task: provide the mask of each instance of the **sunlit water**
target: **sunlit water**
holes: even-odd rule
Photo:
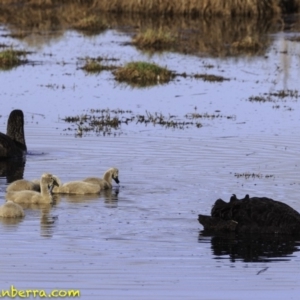
[[[1,219],[0,276],[2,290],[14,285],[20,289],[81,289],[82,299],[263,299],[297,299],[299,294],[299,246],[296,241],[291,250],[269,260],[261,253],[262,259],[255,262],[248,261],[241,256],[233,261],[225,250],[222,256],[215,253],[214,239],[199,235],[203,227],[197,221],[198,213],[209,213],[213,202],[218,198],[229,199],[231,194],[270,197],[283,201],[300,211],[300,204],[298,200],[300,135],[299,130],[299,99],[288,98],[277,103],[251,103],[247,98],[283,89],[299,89],[300,43],[285,42],[283,35],[274,36],[274,42],[265,57],[216,59],[194,57],[167,53],[149,58],[130,46],[121,46],[129,37],[112,30],[90,39],[70,30],[61,38],[30,49],[36,52],[28,58],[39,63],[33,66],[25,65],[8,72],[0,72],[1,129],[4,133],[8,114],[14,108],[20,108],[25,112],[27,144],[29,148],[23,178],[32,179],[40,177],[43,172],[55,173],[64,182],[89,176],[101,176],[108,167],[117,166],[120,171],[120,186],[114,185],[113,191],[90,197],[58,197],[54,207],[27,208],[24,220],[12,223]],[[75,131],[66,130],[70,125],[61,120],[65,116],[81,114],[92,108],[129,109],[135,113],[156,112],[181,116],[193,112],[196,106],[199,113],[213,113],[218,109],[223,116],[235,115],[235,119],[202,120],[204,127],[174,130],[150,126],[122,126],[123,134],[115,136],[97,136],[92,133],[80,138],[75,136]],[[181,78],[170,84],[146,89],[135,89],[115,83],[112,73],[104,72],[98,76],[85,74],[79,67],[78,58],[99,55],[121,58],[120,64],[135,59],[150,59],[179,72],[196,73],[206,72],[221,75],[231,79],[220,84]],[[7,180],[1,177],[0,195],[3,202]],[[1,37],[0,41],[10,42],[22,48],[29,45]],[[234,176],[243,173],[260,174],[259,178],[247,178]],[[212,70],[206,71],[202,61],[215,65]],[[285,49],[289,54],[281,53]]]

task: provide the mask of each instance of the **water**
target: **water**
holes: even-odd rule
[[[38,178],[45,172],[57,174],[63,182],[91,176],[100,176],[111,166],[119,167],[120,186],[114,185],[113,190],[94,196],[58,196],[54,206],[25,208],[26,217],[19,221],[0,220],[0,230],[2,239],[0,280],[2,289],[7,289],[12,285],[19,289],[80,289],[83,299],[254,299],[270,298],[275,299],[297,299],[299,292],[299,241],[284,240],[236,240],[231,237],[208,237],[201,234],[202,227],[197,220],[198,213],[208,214],[216,198],[228,200],[232,194],[270,197],[285,202],[300,211],[298,198],[299,176],[299,99],[286,98],[275,103],[251,103],[249,97],[284,89],[298,89],[300,43],[285,41],[286,34],[280,32],[272,35],[273,41],[264,56],[229,58],[209,58],[171,53],[149,56],[130,46],[121,46],[130,40],[130,36],[119,31],[111,30],[89,38],[75,31],[66,31],[60,37],[38,45],[2,37],[0,41],[35,51],[29,58],[37,64],[21,66],[8,72],[0,72],[2,115],[0,119],[1,131],[5,132],[7,117],[13,108],[24,110],[26,139],[29,151],[23,172],[26,179]],[[114,136],[98,136],[92,133],[78,137],[75,128],[61,120],[66,116],[80,115],[93,108],[131,109],[136,114],[148,111],[183,116],[194,111],[196,105],[198,113],[214,113],[217,109],[223,116],[234,115],[234,119],[203,119],[203,127],[173,130],[150,125],[122,125],[122,134]],[[181,78],[167,85],[144,89],[136,89],[117,84],[110,72],[104,72],[97,76],[85,74],[79,67],[78,57],[99,55],[119,57],[121,63],[135,59],[155,61],[179,72],[195,73],[204,71],[203,62],[216,66],[209,73],[230,77],[230,81],[215,83]],[[3,171],[0,181],[0,196],[3,202],[8,179]],[[236,177],[242,173],[259,174],[255,178]]]

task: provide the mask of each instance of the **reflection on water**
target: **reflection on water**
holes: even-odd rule
[[[95,201],[101,201],[103,198],[106,205],[106,207],[116,208],[118,205],[118,201],[119,187],[114,187],[113,189],[103,190],[101,190],[100,194],[87,194],[83,195],[71,194],[55,194],[53,195],[53,199],[56,204],[60,203],[61,201],[65,201],[69,203],[89,203]]]
[[[115,208],[118,206],[118,199],[119,191],[119,187],[117,187],[113,189],[103,190],[100,194],[101,198],[104,198],[104,201],[106,205],[106,207]]]
[[[58,216],[55,216],[51,215],[50,210],[49,208],[44,208],[42,209],[41,210],[41,216],[40,220],[41,228],[41,233],[40,233],[42,237],[49,238],[53,237],[56,221],[58,218]]]
[[[299,239],[288,237],[281,235],[237,235],[234,233],[227,233],[229,234],[215,235],[211,236],[210,242],[211,244],[212,253],[215,259],[228,259],[232,262],[240,261],[249,262],[263,262],[288,261],[290,260],[292,253],[300,251],[300,243]],[[203,242],[207,243],[207,235],[203,232],[199,232],[199,243]]]
[[[0,23],[5,24],[9,27],[11,37],[19,39],[26,42],[30,46],[39,46],[49,43],[50,40],[62,38],[66,30],[74,29],[79,22],[86,20],[86,16],[94,15],[102,20],[101,24],[107,24],[107,28],[115,28],[122,32],[128,32],[132,35],[136,33],[142,32],[146,29],[161,30],[171,33],[176,39],[176,46],[171,50],[181,53],[207,55],[218,57],[244,55],[263,55],[271,43],[270,34],[280,31],[285,28],[284,21],[278,15],[275,19],[271,16],[263,18],[252,17],[234,18],[225,17],[209,18],[200,17],[198,18],[155,16],[156,17],[135,15],[119,15],[107,13],[103,14],[94,7],[92,13],[89,5],[77,3],[67,3],[67,4],[44,8],[21,6],[6,6],[2,7],[0,19]],[[299,20],[295,19],[291,27],[289,18],[289,30],[295,30],[299,29]],[[95,29],[91,32],[96,35],[100,33]],[[251,40],[250,44],[244,43]],[[42,33],[47,31],[47,35]]]
[[[6,177],[7,183],[10,183],[14,181],[19,179],[23,179],[23,176],[26,162],[25,158],[20,158],[18,159],[14,159],[0,160],[0,177]]]
[[[0,217],[0,223],[5,226],[8,226],[20,224],[22,221],[23,223],[23,219],[25,218],[8,218]]]

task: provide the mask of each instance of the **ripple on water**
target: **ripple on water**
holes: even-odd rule
[[[72,136],[63,136],[49,131],[47,138],[31,137],[31,155],[28,155],[24,171],[24,178],[36,178],[45,171],[58,175],[64,182],[92,175],[102,175],[108,167],[117,166],[120,170],[120,187],[99,195],[87,196],[57,196],[55,206],[47,208],[26,208],[24,220],[10,224],[2,220],[0,226],[2,245],[0,252],[2,259],[2,272],[0,278],[6,285],[12,284],[22,287],[50,289],[54,286],[58,288],[82,288],[82,295],[91,299],[98,299],[102,296],[118,299],[137,296],[147,299],[175,296],[193,299],[206,298],[224,299],[222,295],[228,295],[228,299],[237,299],[236,292],[248,298],[253,297],[251,290],[268,291],[268,295],[280,285],[281,290],[289,290],[298,284],[297,267],[299,243],[293,244],[286,255],[275,255],[272,261],[248,262],[238,258],[233,261],[229,252],[230,244],[215,249],[215,240],[210,237],[198,238],[201,227],[197,221],[197,214],[209,212],[212,204],[220,196],[227,201],[232,193],[242,196],[247,193],[258,196],[269,196],[285,202],[300,210],[300,205],[297,201],[298,170],[297,159],[300,138],[284,136],[217,137],[213,138],[195,136],[136,134],[118,137],[91,137],[76,139]],[[246,172],[265,175],[272,174],[273,178],[237,178],[233,174]],[[1,183],[3,197],[6,183]],[[266,271],[259,273],[264,267]],[[56,140],[55,146],[51,141]]]

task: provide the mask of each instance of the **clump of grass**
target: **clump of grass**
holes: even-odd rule
[[[79,30],[92,33],[97,32],[97,33],[105,30],[109,28],[109,27],[103,20],[103,19],[98,16],[94,15],[93,15],[86,17],[79,20],[75,23],[74,23],[72,27],[77,30]]]
[[[20,65],[26,61],[20,59],[20,56],[26,56],[27,52],[18,50],[9,49],[0,52],[0,68],[5,70],[10,69],[19,65]]]
[[[135,62],[131,62],[122,67],[118,68],[114,73],[115,79],[120,82],[125,82],[132,85],[145,86],[155,85],[162,83],[166,83],[173,79],[174,75],[171,71],[166,68],[161,67],[153,63],[150,63],[139,61]]]
[[[105,61],[114,60],[116,59],[103,58],[101,57],[93,58],[88,57],[84,59],[85,61],[85,63],[83,67],[81,68],[85,71],[91,73],[99,73],[105,70],[107,70],[107,71],[116,69],[117,67],[113,65],[106,65],[101,62]]]
[[[174,45],[176,40],[175,40],[174,36],[172,36],[170,32],[166,32],[161,29],[158,30],[148,29],[147,30],[136,35],[133,40],[133,44],[142,49],[157,50],[170,50]]]

